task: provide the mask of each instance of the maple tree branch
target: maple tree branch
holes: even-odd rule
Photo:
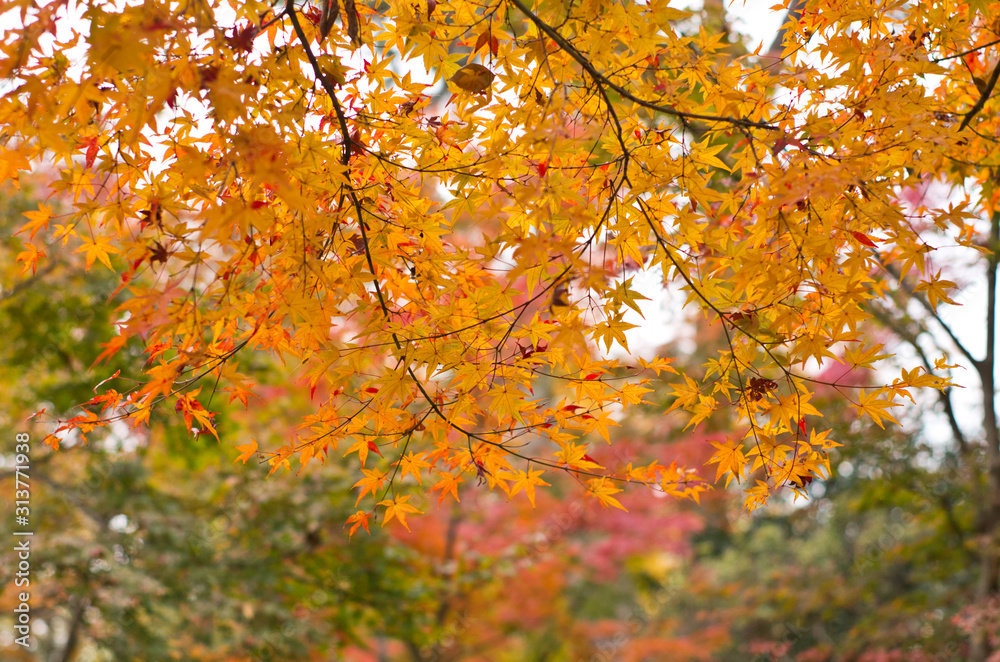
[[[286,0],[286,6],[285,13],[289,16],[296,34],[301,43],[316,77],[333,104],[335,112],[342,135],[343,142],[343,150],[342,163],[346,167],[349,163],[352,152],[351,146],[352,142],[350,138],[346,116],[336,96],[334,88],[327,79],[326,75],[314,54],[296,13],[294,6],[294,0]],[[359,216],[359,223],[363,220]]]
[[[802,379],[793,373],[791,369],[783,365],[771,351],[765,342],[733,323],[729,316],[708,299],[694,283],[693,279],[682,270],[676,259],[668,248],[665,240],[660,234],[649,214],[640,200],[639,205],[640,210],[647,221],[657,241],[681,276],[689,286],[710,309],[717,314],[722,324],[734,362],[737,362],[735,349],[725,322],[730,321],[736,329],[760,346],[767,355],[789,380]],[[755,422],[746,399],[747,392],[742,373],[737,369],[736,373],[740,392],[744,400],[749,424],[755,440],[756,448],[760,451],[760,442]],[[765,463],[765,474],[770,479],[770,473]]]
[[[332,87],[308,44],[307,38],[294,9],[294,0],[286,0],[286,12],[290,19],[317,78],[333,104],[344,142],[343,163],[346,167],[350,160],[352,143],[345,115]],[[406,365],[406,371],[423,397],[438,416],[452,428],[470,438],[498,447],[513,456],[551,468],[567,469],[556,464],[538,460],[518,453],[507,448],[501,443],[491,441],[454,423],[446,416],[414,372],[412,366]],[[351,188],[348,193],[358,214],[358,222],[365,250],[366,259],[370,271],[374,277],[373,283],[382,313],[388,321],[392,316],[386,304],[376,272],[371,254],[360,202],[355,191]],[[581,471],[577,473],[627,482],[636,482],[628,478],[622,479],[611,476]],[[619,129],[620,141],[621,127],[603,88],[602,95],[612,110],[612,114]],[[393,343],[397,349],[402,349],[402,344],[394,331],[392,335]],[[627,151],[625,157],[627,163]]]
[[[1000,43],[1000,39],[996,39],[987,43],[956,54],[930,60],[933,63],[938,63],[962,57]]]
[[[350,161],[353,143],[345,114],[333,87],[311,49],[294,7],[294,0],[286,0],[286,10],[317,79],[330,99],[335,111],[341,131],[343,143],[342,163],[346,171]],[[363,242],[366,260],[374,279],[373,283],[380,306],[388,321],[390,316],[372,258],[363,208],[355,190],[348,184],[348,193],[358,218],[358,224]],[[350,174],[345,172],[348,182],[350,182]],[[398,349],[400,344],[393,333]]]
[[[651,229],[657,242],[682,278],[704,303],[709,308],[719,316],[723,323],[728,321],[745,336],[757,344],[779,365],[777,358],[773,356],[765,341],[758,338],[738,325],[730,318],[731,314],[723,311],[710,301],[697,286],[689,275],[682,269],[680,264],[670,250],[666,241],[660,234],[648,212],[643,204],[642,200],[638,200],[639,208]],[[786,375],[798,377],[788,369],[781,366]]]
[[[727,320],[737,330],[760,347],[787,378],[809,383],[827,386],[839,389],[844,388],[864,389],[859,385],[844,385],[822,380],[796,373],[790,368],[785,366],[772,351],[767,342],[757,337],[737,324],[732,318],[733,314],[724,312],[708,299],[688,274],[683,271],[681,265],[675,257],[666,241],[660,234],[643,203],[639,200],[639,208],[651,229],[656,241],[681,277],[706,306],[718,315],[724,325]]]
[[[554,28],[546,23],[519,0],[506,0],[516,7],[543,32],[553,39],[559,46],[578,62],[589,75],[600,85],[605,85],[613,90],[623,97],[646,108],[683,119],[694,119],[712,122],[728,123],[739,127],[769,130],[779,130],[777,126],[764,122],[750,120],[742,118],[684,112],[669,106],[665,106],[651,102],[636,96],[624,88],[618,85],[599,72],[589,60],[585,57]]]
[[[29,277],[15,282],[12,287],[4,289],[0,297],[0,302],[9,300],[17,296],[31,287],[41,280],[61,264],[61,260],[53,259],[46,264],[43,268]]]
[[[272,25],[278,22],[283,19],[286,14],[287,10],[283,10],[276,14],[271,20],[264,22],[257,28],[258,32],[262,32],[268,28]]]
[[[737,366],[736,375],[742,403],[742,408],[746,412],[747,420],[753,435],[755,447],[761,460],[764,460],[764,453],[761,448],[760,441],[754,414],[751,410],[748,396],[742,373],[739,369],[738,362],[736,358],[736,351],[729,330],[726,326],[726,320],[722,313],[718,313],[721,320],[723,329],[732,359],[732,363]],[[771,473],[766,461],[761,464],[767,479],[771,479]]]
[[[412,425],[410,429],[400,435],[405,435],[405,440],[402,449],[396,462],[394,463],[395,467],[391,476],[381,497],[376,501],[376,505],[380,502],[386,499],[390,492],[395,479],[399,472],[401,463],[407,452],[414,433],[417,429],[431,414],[432,410],[428,409],[421,418]],[[332,430],[331,432],[326,434],[332,434]]]
[[[983,109],[994,89],[1000,76],[1000,62],[994,68],[991,76],[989,80],[981,91],[981,96],[975,105],[968,111],[958,129],[960,131],[966,128],[974,117]]]

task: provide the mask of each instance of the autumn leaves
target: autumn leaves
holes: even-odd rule
[[[395,2],[379,5],[331,0],[273,6],[252,0],[235,6],[156,4],[154,12],[103,7],[100,30],[68,39],[91,51],[76,78],[59,75],[27,24],[17,45],[3,44],[3,65],[25,83],[0,101],[8,141],[2,154],[21,168],[60,163],[53,190],[73,198],[63,210],[50,205],[29,213],[19,260],[29,274],[45,260],[44,241],[71,242],[89,267],[119,270],[129,298],[119,331],[149,348],[130,383],[66,424],[76,429],[120,419],[143,425],[155,408],[175,409],[192,426],[226,435],[210,404],[214,387],[249,405],[256,389],[302,383],[315,404],[282,434],[233,441],[243,459],[260,456],[276,470],[337,461],[355,470],[362,528],[373,517],[396,521],[475,486],[530,500],[562,471],[582,493],[617,508],[616,492],[631,483],[693,500],[709,483],[673,458],[646,458],[626,468],[595,463],[592,445],[615,442],[616,421],[665,380],[663,410],[691,429],[722,418],[737,427],[718,450],[718,483],[764,477],[748,489],[748,508],[810,477],[827,476],[826,453],[835,446],[811,400],[813,367],[838,356],[859,370],[874,367],[887,358],[863,330],[882,264],[902,264],[931,308],[948,302],[953,282],[934,268],[920,224],[952,230],[961,244],[974,241],[967,209],[934,208],[918,224],[895,198],[917,159],[929,173],[961,153],[913,83],[922,69],[890,49],[931,49],[931,41],[899,44],[886,38],[901,17],[887,12],[873,19],[883,28],[857,34],[847,13],[801,14],[787,32],[847,68],[840,78],[787,48],[788,65],[778,71],[749,53],[737,57],[726,35],[699,28],[699,16],[658,0],[649,3]],[[670,357],[607,358],[615,346],[628,350],[629,316],[651,304],[633,276],[642,269],[683,292],[688,308],[721,330],[726,347],[703,366],[675,376]],[[859,414],[883,425],[910,390],[946,384],[906,370],[892,383],[842,389]],[[142,43],[131,68],[111,67],[98,56],[131,39]],[[950,34],[957,53],[984,40],[971,21]],[[434,89],[454,93],[448,107],[432,108]],[[273,356],[284,368],[265,371],[254,358]],[[967,92],[949,82],[941,93],[952,102]],[[126,345],[112,339],[107,356]]]

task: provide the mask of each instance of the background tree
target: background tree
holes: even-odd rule
[[[971,508],[970,522],[952,521],[952,528],[961,539],[969,562],[978,565],[976,590],[972,604],[965,612],[966,628],[973,637],[972,660],[983,660],[1000,644],[995,635],[998,625],[996,606],[1000,600],[998,569],[1000,562],[1000,439],[996,411],[996,327],[997,249],[1000,245],[1000,215],[994,212],[988,223],[983,223],[979,251],[955,259],[948,265],[954,278],[973,294],[967,302],[974,309],[961,317],[978,317],[975,324],[938,311],[920,287],[890,264],[886,270],[896,283],[893,296],[874,305],[875,315],[929,370],[933,369],[928,357],[931,352],[945,350],[965,367],[954,376],[957,384],[972,391],[971,398],[957,399],[953,387],[939,391],[937,403],[950,435],[950,440],[938,456],[942,464],[950,468]],[[935,180],[927,173],[925,185],[912,191],[910,197],[916,210],[922,209],[926,197],[942,194],[931,186]],[[984,191],[995,197],[995,173],[991,167],[978,168],[979,180],[985,179]],[[960,177],[973,165],[967,162],[956,162],[950,166]],[[937,367],[937,374],[946,374]]]
[[[844,447],[832,453],[833,479],[808,485],[809,500],[781,498],[749,518],[740,511],[740,499],[735,494],[692,540],[691,553],[670,568],[648,564],[629,578],[637,616],[632,621],[609,619],[608,626],[617,635],[618,659],[639,660],[657,650],[690,650],[690,659],[775,661],[802,660],[974,659],[975,637],[968,614],[976,600],[977,576],[974,526],[976,505],[969,474],[953,455],[923,437],[924,416],[912,410],[902,420],[905,428],[881,428],[845,412],[840,395],[829,389],[818,389],[816,403],[829,418]],[[854,372],[851,381],[871,378]],[[830,370],[847,372],[845,365]]]

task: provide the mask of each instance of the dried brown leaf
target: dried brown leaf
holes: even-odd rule
[[[479,93],[489,89],[495,76],[489,69],[480,64],[467,64],[457,71],[449,80],[462,90],[474,93]]]

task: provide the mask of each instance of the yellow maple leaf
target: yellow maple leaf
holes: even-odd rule
[[[406,475],[411,475],[417,480],[418,484],[422,484],[420,472],[421,468],[429,468],[431,464],[423,460],[424,452],[415,454],[411,450],[407,455],[401,456],[398,462],[401,472],[401,478],[405,479]]]
[[[40,259],[45,256],[44,252],[39,250],[32,244],[26,244],[24,250],[18,253],[16,257],[16,262],[23,263],[21,274],[25,273],[30,269],[32,274],[36,273],[37,265]]]
[[[374,494],[375,490],[379,489],[386,478],[387,474],[376,469],[371,470],[362,468],[361,470],[365,477],[356,482],[353,487],[362,487],[356,501],[356,506],[366,494],[370,493]]]
[[[439,506],[447,494],[452,494],[456,501],[460,501],[457,492],[457,485],[464,481],[464,478],[448,472],[437,472],[442,478],[430,488],[429,492],[440,491],[439,500]]]
[[[242,453],[234,460],[234,464],[242,460],[243,464],[246,464],[247,460],[254,456],[258,449],[258,444],[252,437],[250,443],[244,445],[236,446],[236,449]]]
[[[952,281],[940,279],[940,270],[933,276],[925,281],[921,281],[915,288],[915,292],[924,292],[932,309],[936,311],[937,306],[939,301],[954,305],[955,301],[948,297],[947,292],[955,288],[956,284]]]
[[[38,211],[24,212],[23,215],[29,219],[28,223],[24,224],[16,234],[20,234],[25,232],[29,232],[29,241],[33,239],[35,235],[40,229],[48,227],[52,212],[51,208],[45,204],[41,204]]]
[[[551,485],[540,478],[544,471],[542,470],[529,470],[527,471],[517,470],[514,474],[514,482],[510,489],[508,500],[523,489],[528,497],[533,507],[535,506],[535,486],[546,486]]]
[[[899,425],[899,423],[887,410],[893,407],[899,407],[901,403],[894,403],[882,397],[884,389],[877,390],[869,394],[865,394],[865,389],[861,389],[858,396],[859,400],[857,404],[852,406],[857,410],[859,419],[863,414],[869,416],[879,427],[884,429],[883,420],[887,420]]]
[[[621,488],[616,487],[610,479],[605,477],[588,480],[588,495],[596,497],[604,508],[613,507],[628,512],[628,510],[612,495],[622,492]]]
[[[111,244],[109,238],[104,236],[98,236],[94,238],[88,238],[84,237],[83,244],[74,253],[86,252],[85,256],[86,270],[89,271],[95,261],[98,260],[108,268],[113,270],[109,255],[120,253],[120,250],[115,246]]]
[[[764,481],[758,480],[755,486],[746,490],[747,495],[744,506],[747,511],[752,512],[766,504],[771,493],[771,487]]]
[[[594,461],[587,453],[587,445],[568,443],[556,454],[557,459],[562,463],[570,467],[589,470],[598,469],[602,469],[601,465]]]
[[[399,496],[394,499],[381,501],[378,505],[382,506],[386,506],[386,512],[382,524],[384,528],[393,518],[397,519],[408,531],[410,530],[406,521],[406,514],[421,514],[421,511],[406,502],[412,497],[408,495]]]
[[[708,462],[708,464],[718,463],[716,481],[717,483],[723,475],[727,475],[726,488],[735,476],[738,483],[742,481],[744,469],[747,461],[743,449],[743,441],[729,439],[727,444],[713,441],[709,442],[719,450]]]

